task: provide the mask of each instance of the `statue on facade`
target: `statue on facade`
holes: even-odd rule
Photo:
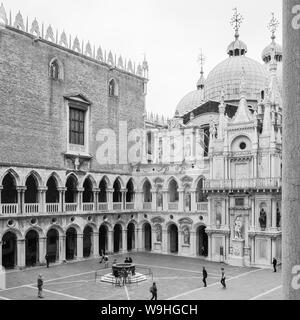
[[[260,212],[259,221],[261,229],[265,229],[266,227],[267,220],[266,213],[263,207]]]
[[[235,235],[235,239],[240,239],[244,238],[242,236],[242,230],[243,224],[241,220],[240,221],[240,217],[238,217],[235,221],[234,231]]]
[[[190,234],[188,226],[187,228],[186,226],[183,230],[183,236],[184,244],[190,244]]]
[[[276,214],[276,227],[279,228],[281,227],[281,213],[279,207],[277,207]]]
[[[161,225],[157,224],[155,227],[156,237],[156,241],[158,242],[162,242],[162,229]]]

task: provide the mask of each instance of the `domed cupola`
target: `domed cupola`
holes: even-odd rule
[[[247,52],[248,51],[247,46],[243,41],[239,40],[239,29],[243,19],[242,15],[238,12],[236,7],[234,10],[234,15],[231,20],[231,25],[234,27],[235,31],[235,41],[231,42],[227,49],[227,53],[230,57],[235,56],[244,56]]]
[[[283,51],[281,46],[275,42],[276,37],[275,34],[279,25],[279,21],[275,18],[274,13],[272,13],[272,18],[268,26],[268,27],[271,32],[272,36],[271,35],[272,42],[264,49],[262,53],[262,57],[263,61],[267,64],[271,61],[271,56],[273,52],[273,49],[275,52],[275,61],[277,62],[281,62],[282,60],[283,55]]]

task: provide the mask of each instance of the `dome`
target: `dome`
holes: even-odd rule
[[[241,80],[243,69],[245,73],[245,77],[247,96],[247,100],[257,100],[259,93],[265,88],[268,77],[268,73],[266,69],[263,65],[256,61],[243,55],[241,56],[236,56],[230,57],[216,66],[209,74],[205,83],[205,96],[206,100],[212,100],[219,101],[223,90],[225,93],[225,101],[240,101],[240,90]]]
[[[203,104],[204,96],[204,91],[202,90],[196,90],[189,93],[181,99],[181,100],[177,106],[176,111],[177,113],[178,111],[180,116],[181,116],[198,107]]]
[[[282,47],[278,44],[274,42],[270,44],[263,50],[262,55],[262,57],[263,61],[267,63],[268,62],[271,60],[271,56],[273,48],[275,49],[275,57],[276,61],[281,61],[282,59],[283,51]]]
[[[230,44],[227,49],[227,53],[231,56],[236,56],[243,55],[248,52],[247,45],[245,43],[237,38],[237,39]]]

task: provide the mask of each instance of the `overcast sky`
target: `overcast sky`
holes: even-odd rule
[[[3,0],[7,13],[11,8],[13,20],[19,9],[24,17],[28,16],[30,21],[36,17],[39,22],[45,22],[45,29],[49,24],[60,31],[65,30],[67,35],[78,36],[80,40],[89,41],[93,44],[102,46],[102,49],[110,50],[134,61],[141,62],[145,52],[149,65],[149,85],[146,103],[148,111],[173,117],[177,103],[187,93],[195,89],[200,70],[197,60],[201,47],[206,58],[205,69],[205,76],[220,62],[227,58],[226,51],[227,46],[234,38],[234,32],[230,22],[235,6],[245,18],[240,30],[240,37],[248,46],[248,57],[261,61],[261,53],[264,47],[270,43],[270,33],[267,27],[273,11],[280,22],[282,22],[281,0],[217,0],[213,1],[197,0],[89,0],[82,1],[72,0],[53,0],[49,1],[37,0]],[[281,25],[277,33],[277,42],[282,44]]]

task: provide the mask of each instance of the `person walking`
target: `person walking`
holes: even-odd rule
[[[276,270],[277,265],[277,261],[275,257],[273,259],[272,265],[273,263],[273,272],[277,272],[277,268]]]
[[[206,278],[207,280],[208,275],[206,270],[204,266],[203,268],[202,275],[203,275],[203,279],[202,280],[204,284],[204,287],[207,287]]]
[[[42,275],[39,275],[37,281],[38,292],[38,296],[39,298],[43,298],[42,294],[43,286],[43,280]]]
[[[50,258],[48,254],[48,252],[45,257],[46,263],[47,268],[49,268],[49,264],[50,260],[49,262]]]
[[[150,286],[150,291],[152,294],[152,296],[150,300],[157,300],[157,287],[155,281],[151,287]]]
[[[225,281],[226,279],[225,272],[224,268],[221,268],[221,273],[222,271],[221,278],[221,283],[223,287],[223,289],[226,289],[226,285]]]

